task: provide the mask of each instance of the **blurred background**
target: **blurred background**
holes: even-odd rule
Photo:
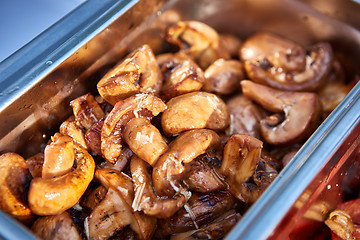
[[[68,13],[87,0],[9,0],[0,0],[0,62],[2,61],[34,38]]]

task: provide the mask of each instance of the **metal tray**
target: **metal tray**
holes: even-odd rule
[[[144,43],[148,43],[156,53],[162,51],[165,46],[161,42],[161,33],[167,24],[182,19],[202,21],[210,25],[220,32],[231,32],[242,38],[261,30],[267,30],[281,35],[305,45],[324,40],[329,41],[350,77],[360,72],[356,64],[360,58],[360,34],[356,28],[345,22],[320,12],[304,2],[292,0],[200,0],[196,1],[186,0],[126,0],[122,1],[110,0],[87,1],[24,47],[4,61],[0,63],[0,118],[3,122],[0,126],[0,152],[15,151],[26,158],[38,152],[58,126],[71,112],[69,101],[84,93],[96,91],[96,84],[100,77],[130,50]],[[339,168],[338,162],[351,147],[358,142],[357,137],[360,103],[360,85],[358,84],[306,143],[294,158],[262,196],[248,211],[227,238],[232,239],[257,239],[278,238],[286,236],[295,229],[287,225],[290,219],[304,219],[305,207],[309,208],[321,191],[327,192],[323,181],[329,178],[330,170]],[[30,234],[18,223],[19,231],[8,231],[7,225],[13,222],[6,219],[0,229],[0,236],[6,239],[22,238],[21,234]],[[320,194],[327,203],[329,209],[341,199],[327,199],[326,194]],[[344,159],[343,172],[352,164]],[[346,11],[340,7],[337,11]],[[301,206],[296,205],[301,200]]]

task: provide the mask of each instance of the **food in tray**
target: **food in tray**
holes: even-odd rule
[[[282,37],[269,33],[258,33],[243,41],[230,34],[220,34],[206,24],[195,21],[181,21],[167,28],[164,39],[175,47],[173,51],[155,55],[150,47],[146,44],[134,50],[97,82],[98,95],[86,94],[71,101],[73,115],[61,124],[59,131],[52,136],[44,150],[31,158],[25,159],[15,153],[6,153],[0,156],[0,177],[1,209],[30,227],[37,236],[43,239],[62,237],[69,239],[107,239],[111,238],[152,239],[219,239],[224,237],[241,218],[248,208],[257,200],[299,148],[352,87],[345,80],[341,63],[334,57],[330,43],[317,43],[306,48]],[[337,98],[329,97],[335,91]]]

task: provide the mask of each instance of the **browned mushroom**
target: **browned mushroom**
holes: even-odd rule
[[[135,188],[135,197],[132,206],[135,211],[143,211],[145,214],[159,218],[167,218],[171,216],[176,212],[183,207],[187,200],[185,196],[180,194],[175,195],[173,198],[159,198],[154,192],[152,184],[152,180],[150,172],[150,166],[144,161],[135,155],[134,155],[131,161],[130,165],[131,173]]]
[[[34,223],[31,228],[31,230],[35,235],[41,239],[46,240],[80,240],[82,239],[78,231],[76,226],[68,212],[64,212],[60,214],[53,216],[47,216],[38,218]]]
[[[177,189],[180,188],[179,181],[185,172],[185,168],[184,164],[189,163],[197,157],[208,152],[214,151],[221,152],[219,149],[220,145],[220,138],[214,131],[206,129],[198,129],[192,130],[183,133],[170,143],[169,150],[162,155],[154,167],[152,175],[156,193],[162,196],[172,196],[181,190]]]
[[[15,153],[9,152],[10,153],[5,153],[0,156],[0,209],[5,212],[22,222],[29,223],[34,217],[25,199],[25,187],[29,182],[31,177],[28,168],[24,159],[19,155]]]
[[[187,55],[180,52],[176,54],[169,53],[158,55],[157,60],[161,71],[163,75],[164,81],[161,91],[161,97],[166,100],[182,94],[197,91],[201,89],[205,81],[204,73],[200,67]]]
[[[73,140],[75,142],[80,145],[84,148],[87,149],[87,145],[85,139],[85,137],[83,131],[76,121],[68,120],[67,120],[63,122],[60,127],[60,133],[64,135],[70,136]]]
[[[31,157],[27,159],[26,160],[26,165],[27,165],[30,172],[33,178],[40,177],[41,177],[42,173],[42,169],[44,161],[44,154],[41,152],[40,152]]]
[[[260,126],[261,134],[268,143],[275,145],[289,145],[300,142],[309,137],[318,125],[321,115],[321,106],[317,96],[315,93],[305,92],[290,92],[282,91],[248,81],[242,81],[241,84],[244,95],[255,101],[268,110],[277,113],[260,121]],[[281,114],[285,115],[282,118]]]
[[[146,215],[142,212],[138,211],[133,211],[132,206],[134,199],[134,191],[132,179],[125,174],[116,170],[110,169],[97,169],[95,173],[95,177],[101,182],[101,184],[109,189],[111,188],[115,190],[123,201],[124,205],[129,212],[132,213],[132,219],[130,225],[132,229],[136,232],[137,238],[142,239],[150,239],[155,231],[156,225],[156,218]]]
[[[176,25],[169,27],[166,33],[165,37],[167,41],[178,46],[180,50],[193,57],[202,69],[206,69],[212,62],[219,58],[230,58],[230,54],[229,54],[224,46],[222,46],[218,33],[211,27],[201,22],[195,21],[179,21]]]
[[[57,132],[52,138],[52,142],[45,147],[44,154],[44,160],[43,164],[41,178],[50,178],[63,175],[71,171],[74,162],[75,156],[74,145],[73,140],[71,137],[63,135]]]
[[[92,125],[100,120],[100,119],[105,117],[105,115],[102,109],[95,99],[93,95],[90,93],[88,93],[75,99],[70,102],[71,107],[73,108],[73,112],[76,120],[84,129],[88,130]]]
[[[206,81],[202,89],[208,92],[212,92],[224,95],[231,94],[238,90],[240,86],[239,85],[240,81],[244,79],[243,65],[240,61],[236,60],[228,59],[228,60],[221,58],[213,62],[205,71],[205,77]]]
[[[244,134],[252,136],[260,139],[260,120],[266,116],[264,111],[257,105],[255,104],[248,98],[243,95],[236,95],[228,100],[227,105],[228,110],[230,114],[230,123],[229,127],[226,132],[230,136],[236,134]]]
[[[161,120],[162,127],[166,135],[171,136],[176,135],[184,131],[201,128],[206,128],[216,130],[224,130],[229,124],[230,118],[225,102],[214,94],[205,92],[194,92],[192,93],[184,94],[171,99],[167,104],[167,108],[162,115]]]
[[[158,228],[156,234],[157,237],[165,237],[172,234],[194,230],[212,222],[231,209],[235,209],[237,205],[237,201],[231,194],[226,191],[215,191],[208,194],[194,192],[186,205],[186,207],[180,210],[169,218],[165,219],[159,219],[158,224]]]
[[[123,229],[132,222],[132,213],[127,206],[127,205],[117,191],[112,188],[109,188],[105,197],[94,209],[90,215],[85,219],[84,224],[85,231],[88,239],[107,239],[114,235],[119,231]]]
[[[229,186],[229,191],[237,198],[242,201],[246,203],[251,203],[259,196],[260,192],[255,189],[253,192],[244,185],[254,174],[260,160],[262,145],[261,141],[253,137],[246,135],[237,134],[230,137],[224,148],[223,158],[220,170]]]
[[[332,66],[333,58],[332,49],[329,43],[317,43],[306,50],[301,46],[291,41],[270,33],[261,32],[252,36],[245,41],[240,51],[241,58],[244,62],[245,69],[249,78],[259,83],[264,84],[277,89],[293,91],[312,91],[317,89],[323,85],[327,78]]]
[[[242,43],[241,39],[237,37],[234,35],[227,33],[221,33],[220,35],[219,33],[220,40],[220,44],[224,47],[225,47],[227,51],[230,55],[233,59],[234,58],[238,57],[239,51],[239,50],[241,47]]]
[[[105,197],[107,193],[107,189],[103,186],[101,185],[96,188],[88,193],[85,193],[80,203],[81,207],[83,207],[88,211],[93,211]]]
[[[85,149],[78,145],[74,144],[75,153],[76,169],[64,175],[57,177],[45,179],[46,178],[36,178],[31,181],[28,197],[29,205],[33,213],[40,215],[55,215],[61,213],[75,205],[79,200],[87,188],[94,176],[95,163],[92,157]]]
[[[97,122],[92,125],[86,132],[85,135],[85,139],[86,145],[87,145],[89,150],[92,154],[100,156],[102,155],[101,150],[101,134],[102,128],[104,124],[105,119],[103,118]]]
[[[172,235],[170,238],[172,240],[180,240],[185,239],[189,240],[202,239],[221,239],[225,237],[227,233],[231,230],[240,219],[241,218],[240,214],[235,212],[235,210],[230,210],[210,224],[202,228],[186,232]]]
[[[114,105],[119,101],[138,93],[150,93],[155,94],[159,93],[162,81],[162,76],[154,55],[150,47],[146,44],[131,53],[122,61],[111,70],[98,82],[97,87],[100,94],[105,100]]]
[[[216,158],[217,157],[213,158],[207,154],[203,154],[205,155],[201,155],[194,160],[189,163],[185,165],[186,171],[183,179],[186,185],[192,191],[207,193],[217,190],[221,190],[226,188],[226,186],[223,182],[219,176],[218,172],[217,172],[220,165],[220,161]]]
[[[167,151],[168,147],[161,134],[159,130],[155,126],[151,124],[149,120],[144,118],[135,118],[130,120],[125,127],[123,135],[124,139],[132,151],[139,157],[148,163],[152,166],[154,166],[159,157],[166,151]]]
[[[120,101],[114,106],[113,110],[109,113],[105,119],[103,127],[101,133],[101,150],[103,155],[107,161],[114,164],[120,155],[123,144],[123,140],[122,133],[124,126],[133,118],[138,117],[142,117],[150,119],[154,116],[165,110],[166,106],[161,99],[153,95],[149,94],[136,94],[122,101]]]

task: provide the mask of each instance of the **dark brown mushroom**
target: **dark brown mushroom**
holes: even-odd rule
[[[122,133],[125,126],[132,118],[138,117],[142,117],[150,119],[154,116],[165,110],[166,106],[164,102],[159,98],[153,95],[149,94],[136,94],[124,100],[118,102],[107,116],[104,122],[101,133],[101,148],[102,154],[106,160],[113,164],[116,162],[121,153],[121,149],[123,148],[123,138]]]
[[[257,138],[260,138],[260,120],[266,116],[262,108],[255,104],[248,98],[243,95],[236,95],[229,99],[226,104],[230,115],[230,123],[229,127],[226,131],[227,135],[242,134],[250,135]]]
[[[246,72],[250,79],[262,84],[282,90],[295,91],[312,91],[317,89],[324,84],[332,67],[333,57],[332,49],[330,44],[324,42],[315,44],[306,50],[302,46],[274,34],[261,32],[252,36],[245,41],[240,51],[241,58],[244,62]]]
[[[114,105],[119,101],[138,93],[145,93],[158,94],[160,90],[162,81],[162,76],[154,54],[149,46],[145,44],[131,53],[123,60],[111,70],[98,82],[97,87],[100,94],[105,100]]]
[[[224,130],[229,125],[230,117],[226,105],[223,100],[214,94],[205,92],[194,92],[192,93],[184,94],[171,99],[167,104],[167,108],[162,115],[161,122],[162,127],[166,135],[173,136],[185,131],[193,129],[206,128],[214,130]]]
[[[266,86],[249,81],[242,81],[241,83],[243,94],[259,104],[269,111],[274,112],[275,114],[261,120],[260,125],[261,134],[268,143],[275,145],[290,145],[302,141],[311,135],[317,127],[321,116],[321,105],[316,94],[308,92],[289,92],[277,90]]]
[[[44,160],[44,154],[41,152],[40,152],[31,157],[27,159],[26,160],[26,165],[27,165],[30,172],[33,178],[40,177],[41,177],[42,173],[42,169]]]
[[[121,172],[121,171],[125,170],[127,166],[129,166],[131,158],[132,158],[133,154],[133,153],[129,147],[127,146],[123,148],[120,155],[117,159],[117,161],[113,164],[108,161],[100,162],[102,163],[98,164],[98,167],[101,168],[113,169]]]
[[[174,54],[169,53],[156,56],[157,60],[164,79],[160,94],[163,99],[167,100],[179,95],[200,90],[205,82],[204,72],[202,70],[190,57],[183,53],[179,52],[180,53]]]
[[[182,233],[176,234],[171,235],[170,240],[180,240],[185,239],[189,240],[202,239],[221,239],[225,237],[240,219],[241,215],[240,214],[235,212],[235,210],[230,210],[210,224],[206,226],[199,229],[194,230]]]
[[[123,135],[125,141],[133,152],[140,158],[148,163],[152,166],[154,166],[159,157],[166,151],[169,149],[161,134],[159,130],[155,126],[151,124],[149,120],[144,118],[134,118],[129,121],[125,127]]]
[[[101,119],[105,117],[105,115],[102,109],[95,99],[93,95],[90,93],[88,93],[75,99],[70,102],[71,107],[73,108],[73,112],[76,120],[85,130],[89,129],[90,127]]]
[[[161,198],[156,195],[153,188],[151,175],[150,171],[151,171],[150,165],[135,155],[134,155],[131,161],[130,166],[132,178],[134,183],[135,191],[135,197],[132,206],[135,211],[143,211],[145,214],[159,218],[167,218],[171,216],[176,212],[183,207],[187,200],[185,196],[181,194],[178,194],[171,198]]]
[[[168,29],[165,37],[167,41],[178,46],[180,50],[189,55],[192,56],[202,69],[206,69],[212,62],[219,58],[230,58],[230,54],[228,53],[226,48],[221,44],[220,39],[218,33],[214,29],[207,25],[201,22],[195,21],[179,21],[177,24],[170,27]]]
[[[101,185],[99,186],[93,190],[87,190],[87,191],[82,198],[80,202],[81,207],[83,207],[88,211],[92,212],[99,204],[105,197],[108,190],[103,186]]]
[[[180,210],[169,218],[165,219],[159,219],[158,224],[158,228],[156,234],[157,237],[165,237],[171,234],[179,233],[194,230],[210,223],[217,219],[221,216],[228,211],[237,207],[237,200],[228,192],[224,190],[222,191],[216,191],[209,193],[198,193],[194,192],[186,205],[186,207]]]
[[[80,240],[82,239],[74,222],[68,212],[64,212],[58,215],[41,217],[36,220],[32,226],[31,230],[35,235],[41,239],[46,240]]]
[[[240,61],[236,60],[228,59],[228,60],[221,58],[213,62],[205,71],[205,78],[206,80],[203,89],[204,91],[218,93],[216,94],[226,95],[231,94],[239,90],[240,86],[239,87],[240,81],[244,79],[244,74],[243,65]]]
[[[104,123],[105,119],[103,118],[102,118],[91,126],[86,132],[85,135],[85,139],[86,145],[87,145],[90,152],[94,155],[102,156],[101,147],[101,133]]]
[[[183,133],[170,143],[169,150],[162,155],[154,167],[152,175],[155,189],[157,194],[161,196],[167,196],[172,197],[175,193],[179,193],[181,189],[179,183],[179,181],[186,170],[184,164],[189,163],[199,156],[208,152],[215,151],[219,152],[220,142],[220,138],[214,131],[206,129],[197,129],[195,130],[191,130]]]
[[[220,165],[220,161],[215,157],[208,156],[212,153],[208,154],[201,155],[194,160],[189,163],[185,165],[186,171],[183,178],[185,183],[189,190],[198,192],[207,193],[218,190],[226,189],[226,186],[222,180],[219,176],[218,171]]]

